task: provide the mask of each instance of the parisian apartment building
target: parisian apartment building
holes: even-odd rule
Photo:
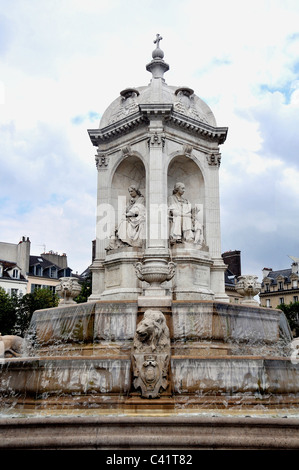
[[[39,255],[31,255],[31,243],[29,237],[24,237],[17,243],[0,242],[0,286],[9,294],[24,295],[28,293],[32,293],[36,288],[50,288],[54,293],[56,287],[59,283],[60,277],[68,277],[72,276],[72,270],[68,265],[67,257],[65,253],[59,254],[52,251],[46,252]]]
[[[281,304],[287,304],[297,302],[299,301],[299,258],[291,257],[292,262],[289,268],[278,270],[274,270],[270,268],[263,268],[263,278],[261,286],[260,299],[260,303],[262,307],[270,307],[275,308]]]

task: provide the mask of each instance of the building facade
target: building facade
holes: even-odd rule
[[[26,276],[29,269],[30,245],[30,241],[28,237],[27,238],[23,236],[20,242],[16,244],[4,242],[0,242],[0,286],[4,289],[6,293],[19,295],[23,295],[27,293],[28,281]]]
[[[261,286],[260,301],[262,307],[270,307],[275,308],[281,304],[287,304],[297,302],[299,301],[299,258],[290,257],[293,261],[290,268],[274,271],[270,268],[263,268],[263,278]]]
[[[72,270],[67,265],[67,258],[65,254],[59,255],[56,253],[49,252],[37,256],[31,255],[29,263],[29,271],[27,277],[28,283],[27,292],[32,293],[35,289],[42,288],[49,288],[54,293],[61,277],[70,277],[72,274]]]
[[[56,287],[59,283],[60,277],[68,277],[72,276],[72,270],[68,266],[67,257],[65,253],[61,255],[52,251],[38,255],[30,255],[31,243],[29,237],[22,237],[21,241],[17,244],[0,242],[0,286],[9,294],[23,295],[27,293],[31,293],[37,288],[50,288],[54,293]]]
[[[21,268],[14,262],[9,262],[4,260],[0,260],[0,287],[4,289],[7,294],[14,295],[23,295],[27,293],[27,289],[28,281],[22,273]]]

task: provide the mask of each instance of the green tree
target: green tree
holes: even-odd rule
[[[88,301],[88,297],[91,295],[92,291],[92,277],[91,273],[84,279],[85,280],[80,282],[81,286],[81,291],[79,295],[74,299],[77,303],[81,303],[86,302]]]
[[[16,316],[16,321],[14,327],[14,333],[23,336],[26,331],[29,327],[32,316],[35,311],[38,310],[50,308],[58,306],[59,300],[58,295],[53,293],[49,288],[38,288],[32,293],[27,294],[20,298]]]
[[[11,334],[16,321],[17,315],[18,303],[19,299],[16,295],[11,296],[5,292],[4,288],[0,288],[0,333],[3,335]]]
[[[283,311],[287,319],[294,336],[295,337],[299,336],[299,302],[296,302],[292,303],[288,304],[281,304],[277,306],[277,308]]]

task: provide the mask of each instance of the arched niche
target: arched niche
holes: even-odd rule
[[[168,188],[168,197],[173,194],[174,185],[179,182],[183,183],[185,186],[185,192],[184,197],[188,199],[192,206],[192,208],[200,208],[199,216],[199,220],[205,228],[206,215],[205,217],[205,187],[203,175],[199,167],[191,158],[184,155],[176,155],[171,161],[168,168],[168,180],[167,184]]]
[[[190,201],[192,205],[197,204],[204,204],[205,198],[205,188],[204,179],[201,171],[197,164],[190,158],[183,155],[178,155],[172,159],[169,165],[168,170],[168,196],[172,195],[173,190],[175,183],[180,182],[184,183],[186,189],[185,192],[185,197]]]
[[[136,186],[145,197],[145,168],[143,162],[138,156],[130,155],[120,162],[116,169],[112,178],[111,191],[111,203],[115,211],[116,220],[118,220],[124,208],[120,203],[121,202],[128,201],[129,196],[128,189],[132,184]]]

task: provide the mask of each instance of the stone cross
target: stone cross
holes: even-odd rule
[[[154,44],[157,44],[157,48],[159,48],[159,43],[163,38],[159,35],[161,34],[157,34],[156,37],[155,41],[154,39]]]

